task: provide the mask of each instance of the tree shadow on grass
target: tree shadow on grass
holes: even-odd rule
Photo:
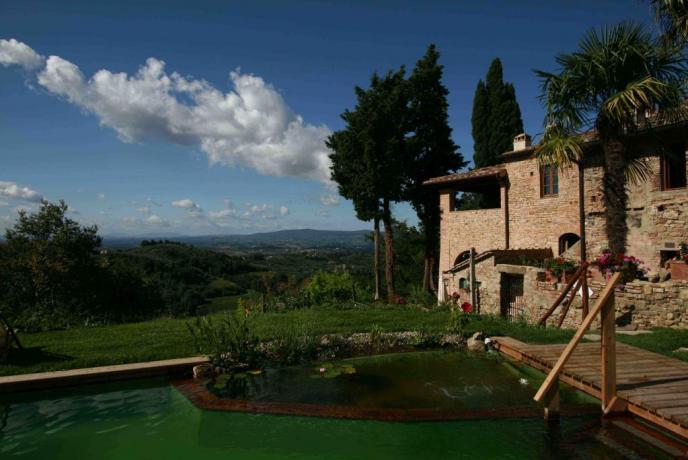
[[[7,361],[4,363],[12,366],[24,367],[45,363],[52,363],[61,362],[73,359],[73,357],[68,355],[59,354],[47,351],[42,347],[29,347],[27,348],[19,349],[15,348],[10,350]]]

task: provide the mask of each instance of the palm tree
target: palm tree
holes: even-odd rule
[[[678,46],[664,46],[642,26],[628,23],[589,31],[581,40],[577,51],[556,56],[557,73],[535,71],[541,80],[542,100],[546,108],[545,131],[542,142],[537,146],[536,155],[540,163],[561,166],[578,164],[582,175],[584,131],[595,134],[602,148],[603,186],[607,237],[610,251],[617,253],[624,252],[627,238],[626,209],[627,202],[626,181],[639,182],[650,177],[652,170],[638,153],[632,140],[634,134],[654,124],[665,124],[684,119],[686,61]]]
[[[688,0],[651,0],[651,4],[655,12],[657,20],[662,28],[664,34],[663,38],[665,38],[667,42],[688,41]]]

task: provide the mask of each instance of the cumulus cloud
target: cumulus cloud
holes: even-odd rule
[[[0,65],[7,67],[11,65],[18,65],[28,71],[34,70],[42,66],[44,61],[44,57],[35,52],[32,48],[22,42],[20,42],[15,39],[0,39]]]
[[[243,210],[237,209],[228,199],[225,204],[225,209],[214,211],[209,211],[208,216],[213,222],[220,223],[226,223],[230,221],[251,221],[255,222],[261,220],[272,220],[281,217],[287,216],[290,212],[287,206],[282,205],[278,207],[266,203],[258,204],[246,203]]]
[[[169,226],[169,223],[162,218],[157,215],[153,214],[148,217],[145,222],[148,224],[158,226]]]
[[[320,201],[322,205],[327,206],[335,206],[339,205],[340,201],[338,196],[334,194],[330,193],[325,193],[320,196]]]
[[[259,76],[243,73],[238,69],[229,73],[231,89],[226,91],[216,88],[206,81],[183,76],[176,72],[168,73],[162,60],[150,57],[133,75],[101,69],[88,79],[76,64],[53,54],[45,60],[45,66],[37,75],[38,83],[49,92],[64,99],[97,117],[102,125],[112,128],[124,142],[138,142],[150,139],[160,140],[180,145],[197,146],[206,153],[210,163],[254,169],[263,175],[301,177],[330,184],[330,162],[325,141],[330,132],[326,126],[309,124],[298,114],[292,111],[278,91]],[[0,61],[5,65],[21,65],[28,70],[43,66],[44,59],[28,46],[15,40],[4,40],[0,53]]]
[[[211,211],[208,213],[211,218],[220,219],[224,219],[238,216],[235,209],[222,209],[224,210],[216,211]]]
[[[10,198],[19,199],[31,202],[40,202],[44,197],[38,192],[26,186],[19,186],[17,183],[9,181],[0,181],[0,196]]]
[[[175,201],[171,203],[173,207],[176,207],[188,209],[198,209],[199,207],[193,200],[189,199],[183,199]]]

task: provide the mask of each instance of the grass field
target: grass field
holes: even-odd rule
[[[6,375],[77,368],[184,357],[196,355],[187,326],[189,320],[164,318],[146,322],[97,327],[74,328],[69,330],[19,334],[25,350],[12,349],[8,363],[0,365],[0,375]],[[300,310],[281,313],[267,313],[256,316],[257,334],[264,339],[274,337],[294,324],[305,325],[312,334],[369,332],[374,325],[386,331],[421,330],[434,333],[446,331],[448,320],[447,310],[435,310],[425,311],[415,308],[379,307],[343,310],[327,309]],[[509,323],[497,317],[473,317],[465,327],[465,335],[479,330],[489,335],[507,335],[526,342],[535,343],[555,343],[568,341],[574,333],[569,330],[545,329],[518,323]],[[661,329],[652,334],[637,336],[619,336],[619,340],[653,351],[688,360],[688,353],[671,353],[680,346],[688,346],[688,332],[665,329]],[[219,318],[224,314],[217,314],[210,317]]]

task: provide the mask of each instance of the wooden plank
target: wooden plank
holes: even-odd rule
[[[0,392],[9,392],[39,389],[116,380],[147,377],[190,371],[196,365],[208,363],[209,361],[207,357],[200,356],[198,357],[174,359],[137,363],[58,371],[0,377]]]
[[[568,301],[564,307],[561,313],[558,321],[556,327],[560,329],[562,325],[573,301],[575,299],[576,291],[580,288],[581,280],[584,276],[580,276],[569,294]]]
[[[552,314],[563,300],[569,292],[573,286],[573,284],[577,282],[584,270],[588,267],[588,263],[584,261],[574,274],[571,280],[570,279],[565,288],[557,298],[550,308],[545,312],[537,324],[544,325],[546,321]]]
[[[629,403],[628,408],[629,412],[637,416],[653,423],[667,430],[680,436],[685,439],[688,439],[688,430],[686,427],[671,421],[659,415],[653,413],[644,408]]]
[[[559,374],[574,350],[583,337],[593,320],[600,312],[602,308],[610,299],[613,295],[614,289],[620,278],[621,273],[615,273],[610,280],[600,295],[597,302],[584,320],[574,336],[565,349],[536,394],[534,398],[538,402],[542,401],[544,395],[548,392],[555,381],[555,377]]]

